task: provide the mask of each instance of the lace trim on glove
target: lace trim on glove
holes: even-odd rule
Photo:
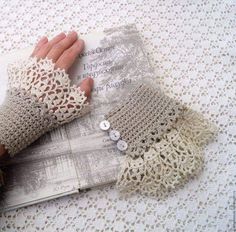
[[[56,69],[52,60],[46,59],[31,58],[15,63],[8,65],[8,74],[9,78],[7,94],[4,103],[0,107],[0,143],[4,144],[10,156],[13,156],[20,151],[25,148],[45,133],[53,129],[62,124],[67,123],[89,111],[90,107],[84,92],[78,87],[74,86],[70,86],[70,79],[64,70]]]
[[[171,130],[164,134],[159,141],[154,143],[146,152],[144,149],[142,155],[135,159],[131,156],[127,155],[122,165],[120,173],[116,184],[121,193],[128,195],[135,192],[139,192],[145,195],[156,197],[160,199],[164,198],[171,189],[174,189],[183,184],[192,176],[197,174],[202,169],[203,163],[203,148],[215,135],[217,130],[215,126],[207,121],[199,114],[186,108],[183,113]]]
[[[84,92],[78,87],[74,85],[70,87],[70,80],[68,74],[64,71],[66,70],[56,69],[53,61],[47,58],[38,60],[34,57],[31,57],[26,60],[21,61],[16,63],[10,64],[8,68],[9,84],[9,89],[22,89],[34,96],[38,98],[41,102],[45,103],[47,108],[49,112],[53,113],[57,120],[57,124],[63,124],[72,120],[76,118],[89,111],[89,104],[90,103],[86,102],[87,98]]]

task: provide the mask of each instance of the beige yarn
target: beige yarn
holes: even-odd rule
[[[115,108],[105,115],[105,119],[107,119],[111,124],[111,128],[118,130],[122,134],[122,139],[126,141],[129,145],[126,153],[133,157],[139,156],[143,154],[143,150],[146,150],[152,143],[160,138],[162,134],[166,132],[170,127],[177,119],[183,107],[177,102],[162,93],[151,88],[144,84],[140,84],[132,90],[127,99],[122,102],[120,106]]]
[[[108,113],[105,117],[110,123],[112,129],[118,130],[121,135],[121,139],[128,143],[128,148],[125,152],[125,158],[121,166],[116,185],[122,194],[128,195],[135,192],[139,192],[145,195],[156,197],[160,199],[165,197],[169,191],[176,188],[186,182],[192,176],[197,174],[203,165],[203,148],[216,133],[216,127],[211,123],[204,119],[200,114],[185,107],[179,103],[153,88],[140,84],[120,105]]]
[[[9,65],[8,70],[9,81],[7,94],[4,102],[2,106],[0,106],[0,143],[4,144],[10,156],[13,156],[21,150],[29,145],[46,132],[51,130],[58,126],[68,122],[86,113],[90,110],[85,93],[78,87],[70,85],[70,80],[65,71],[66,70],[56,69],[53,62],[47,58],[38,60],[31,57],[20,62]]]

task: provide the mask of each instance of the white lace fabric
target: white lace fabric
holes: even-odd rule
[[[29,145],[45,133],[63,124],[71,121],[76,118],[81,116],[89,111],[90,107],[84,92],[78,86],[71,86],[69,77],[65,70],[55,69],[55,64],[47,58],[43,59],[38,59],[34,56],[29,58],[9,65],[8,70],[9,83],[8,84],[8,92],[5,100],[0,109],[0,141],[2,145],[3,143],[11,156],[13,156],[24,148]]]
[[[118,178],[116,185],[123,195],[130,195],[136,192],[161,199],[167,196],[169,191],[175,189],[184,183],[191,177],[195,176],[202,169],[204,156],[203,149],[207,145],[208,141],[212,140],[217,133],[217,129],[215,125],[207,120],[200,114],[189,109],[173,99],[167,96],[159,89],[154,88],[146,84],[140,83],[131,92],[121,103],[105,115],[105,119],[109,121],[111,130],[115,130],[120,132],[120,139],[124,141],[128,144],[128,148],[124,153],[125,157],[122,163]]]

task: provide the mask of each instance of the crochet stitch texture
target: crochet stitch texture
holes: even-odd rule
[[[86,99],[85,93],[78,86],[71,86],[69,77],[65,70],[57,69],[52,61],[47,58],[37,60],[37,58],[31,57],[20,62],[9,65],[8,72],[9,81],[7,94],[4,102],[0,107],[0,143],[4,145],[10,155],[13,156],[20,151],[29,145],[45,133],[63,124],[71,121],[76,118],[81,116],[89,111],[90,107]]]
[[[110,122],[110,129],[119,131],[121,136],[120,139],[126,141],[128,145],[127,149],[124,153],[125,157],[118,177],[116,185],[120,192],[127,195],[137,192],[150,196],[156,197],[160,199],[165,197],[171,190],[176,188],[186,182],[190,177],[195,175],[202,169],[203,163],[203,151],[204,147],[214,136],[217,130],[215,126],[198,113],[188,108],[171,98],[162,93],[161,91],[142,83],[137,86],[120,104],[112,109],[109,113],[105,115],[105,119]]]

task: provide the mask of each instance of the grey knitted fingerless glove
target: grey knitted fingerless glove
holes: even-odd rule
[[[211,123],[203,118],[200,114],[189,109],[164,94],[158,89],[153,88],[146,84],[138,84],[129,95],[129,96],[105,115],[105,120],[100,125],[102,129],[107,130],[111,139],[117,141],[117,148],[122,151],[125,156],[118,178],[116,185],[121,193],[128,194],[139,192],[145,195],[161,198],[165,197],[169,191],[184,183],[189,177],[197,174],[202,167],[203,163],[203,148],[216,133],[216,127]]]
[[[45,133],[86,113],[90,110],[89,105],[86,101],[87,98],[84,92],[78,87],[70,85],[70,80],[65,70],[57,69],[52,61],[46,58],[38,60],[35,58],[30,58],[13,64],[8,67],[8,72],[9,80],[8,89],[4,103],[0,107],[0,144],[4,145],[10,155],[13,156],[20,151],[29,145]]]

